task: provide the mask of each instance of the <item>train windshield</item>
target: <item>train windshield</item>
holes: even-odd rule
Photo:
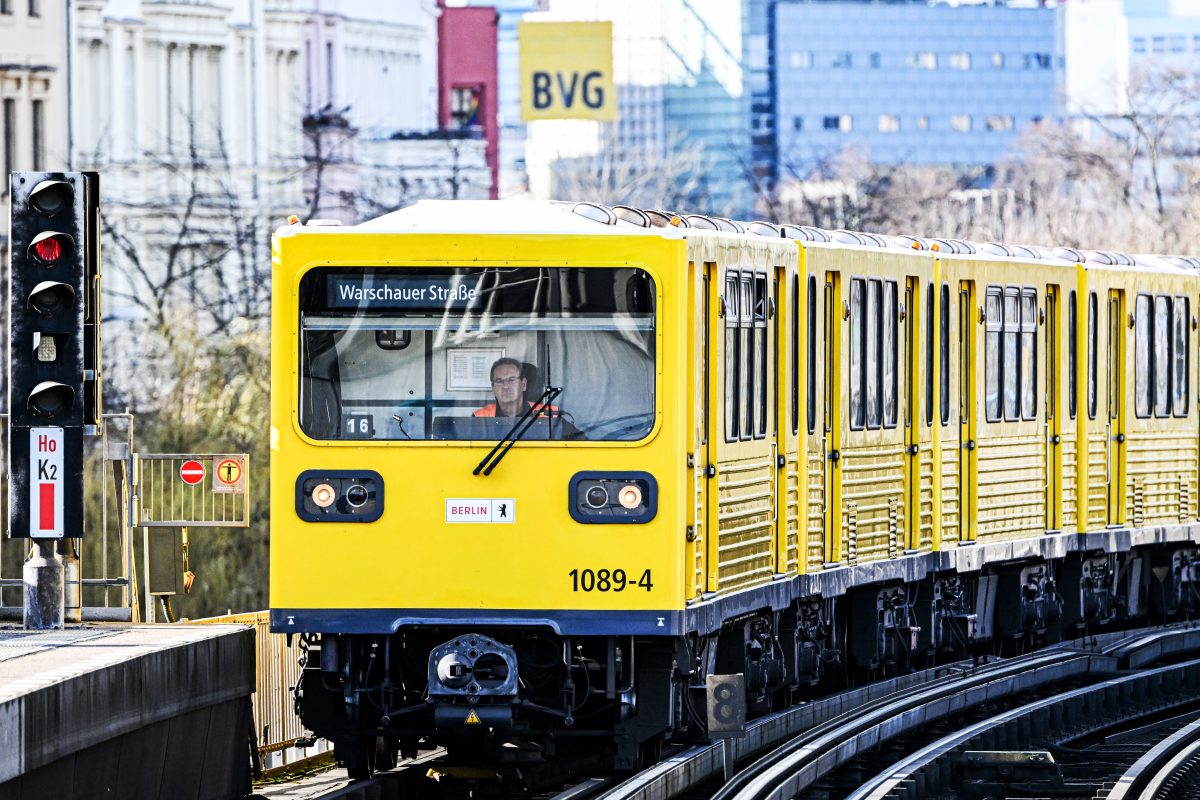
[[[637,268],[319,268],[306,273],[300,283],[300,422],[303,432],[316,439],[431,440],[499,440],[532,405],[537,412],[522,440],[638,440],[647,436],[654,423],[655,329],[655,288],[651,276]],[[540,397],[556,394],[550,403],[537,404]]]

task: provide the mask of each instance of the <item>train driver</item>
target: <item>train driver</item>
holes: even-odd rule
[[[494,362],[490,371],[491,386],[496,402],[488,404],[473,412],[473,417],[519,417],[534,404],[526,399],[527,379],[524,375],[521,363],[514,358],[502,357]],[[548,410],[555,413],[559,410],[551,405]]]

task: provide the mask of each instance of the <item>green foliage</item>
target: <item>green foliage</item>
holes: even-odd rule
[[[183,318],[173,320],[169,329],[146,332],[140,344],[151,379],[136,392],[140,401],[133,409],[135,450],[139,453],[249,453],[250,524],[248,528],[189,528],[189,567],[197,576],[191,591],[173,598],[175,614],[192,618],[265,609],[268,602],[269,502],[269,335],[262,324],[234,324],[218,333],[203,330],[194,320]],[[84,571],[90,578],[100,571],[102,503],[107,502],[109,575],[122,574],[115,534],[116,509],[111,470],[106,470],[101,490],[99,446],[95,446],[89,458],[86,520],[90,535],[84,539]],[[142,584],[141,530],[134,536],[137,555],[136,581]],[[120,420],[110,423],[110,438],[120,442]],[[86,604],[100,603],[98,591],[87,595]]]

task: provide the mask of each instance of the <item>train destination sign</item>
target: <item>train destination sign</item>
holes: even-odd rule
[[[460,276],[331,275],[327,280],[328,306],[333,309],[429,309],[464,308],[477,298],[478,292],[473,283],[469,283]]]

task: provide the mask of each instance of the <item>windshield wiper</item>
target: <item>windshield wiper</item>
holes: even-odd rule
[[[474,469],[472,474],[488,476],[496,467],[515,443],[524,436],[533,425],[539,415],[550,407],[550,403],[563,391],[561,387],[547,386],[539,399],[528,407],[525,412]]]

